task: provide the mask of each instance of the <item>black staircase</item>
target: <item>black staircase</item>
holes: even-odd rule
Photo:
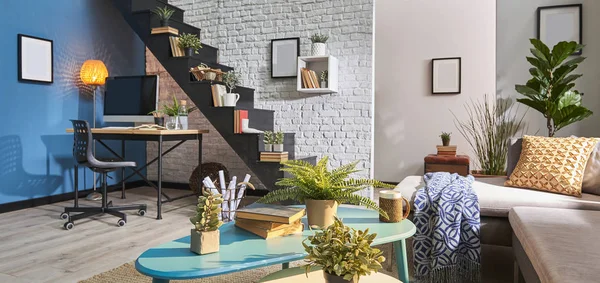
[[[169,34],[159,34],[151,35],[151,28],[160,26],[159,21],[150,11],[156,7],[168,6],[176,11],[169,22],[169,26],[178,29],[180,33],[200,34],[200,29],[183,22],[183,15],[184,11],[161,0],[113,0],[113,3],[121,13],[126,21],[138,35],[148,48],[208,120],[217,130],[245,163],[265,186],[267,190],[272,190],[277,179],[283,177],[283,173],[279,171],[281,164],[269,162],[260,162],[260,151],[264,150],[263,134],[234,134],[234,109],[248,110],[250,121],[250,127],[261,130],[274,130],[274,111],[254,108],[254,89],[239,86],[234,90],[241,95],[236,107],[212,107],[211,82],[205,81],[194,81],[189,71],[190,68],[203,63],[213,68],[219,68],[225,72],[234,69],[218,63],[218,49],[205,44],[193,57],[172,57],[169,40]],[[312,163],[316,162],[316,157],[296,158],[294,148],[295,133],[285,133],[284,151],[289,152],[289,159],[302,159]]]

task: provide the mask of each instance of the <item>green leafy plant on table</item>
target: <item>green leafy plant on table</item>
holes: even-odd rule
[[[530,50],[534,57],[527,57],[527,61],[533,66],[529,71],[532,77],[525,85],[516,85],[515,90],[526,97],[516,100],[542,113],[547,121],[548,136],[553,137],[557,131],[569,125],[582,120],[592,115],[591,111],[581,105],[581,95],[575,88],[575,81],[583,75],[579,74],[570,74],[587,58],[579,56],[573,58],[565,62],[573,53],[580,51],[583,47],[575,42],[560,42],[554,46],[552,50],[541,41],[537,39],[529,39],[533,46]]]
[[[179,47],[185,49],[186,53],[187,57],[193,55],[189,53],[193,53],[198,54],[198,50],[202,48],[201,42],[197,34],[182,33],[179,37],[179,44],[178,42]]]
[[[162,7],[157,7],[151,11],[153,13],[158,16],[158,17],[161,22],[161,26],[168,26],[169,24],[169,20],[172,16],[174,14],[175,10],[171,9],[166,6]]]
[[[369,230],[359,231],[344,225],[340,219],[335,217],[333,224],[322,231],[317,232],[303,241],[303,245],[307,255],[304,260],[308,263],[304,267],[307,273],[314,267],[320,267],[323,271],[327,282],[332,277],[341,277],[348,282],[358,282],[361,276],[365,276],[382,269],[382,264],[385,260],[385,258],[380,250],[371,246],[377,234],[368,234]]]
[[[464,106],[464,111],[468,118],[464,120],[459,120],[453,112],[455,119],[455,124],[461,134],[467,141],[476,158],[476,162],[480,167],[482,175],[506,175],[506,164],[510,139],[525,131],[525,122],[524,124],[525,113],[519,114],[518,107],[515,108],[512,100],[508,99],[497,99],[493,103],[486,94],[482,101],[476,100],[472,100]]]
[[[198,204],[196,208],[196,215],[190,218],[190,222],[195,226],[191,231],[190,250],[198,254],[203,254],[215,252],[219,250],[219,238],[220,234],[218,229],[223,223],[219,218],[219,214],[221,211],[221,206],[223,199],[221,194],[213,194],[207,190],[203,190],[202,195],[198,197]]]
[[[328,157],[324,157],[314,165],[302,160],[290,160],[281,163],[285,166],[280,170],[291,174],[291,177],[283,178],[275,183],[282,188],[270,192],[258,201],[262,203],[271,203],[289,200],[294,200],[306,204],[309,226],[326,227],[333,223],[338,204],[346,204],[361,205],[378,212],[387,219],[387,215],[373,200],[355,193],[370,187],[385,188],[393,188],[394,186],[375,180],[362,178],[358,179],[351,179],[349,175],[361,171],[356,169],[357,161],[344,165],[332,170],[328,170]]]

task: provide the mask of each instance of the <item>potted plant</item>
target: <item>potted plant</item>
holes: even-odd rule
[[[171,9],[166,6],[162,7],[164,8],[158,7],[157,7],[151,11],[156,15],[157,15],[160,21],[161,26],[164,27],[169,26],[169,20],[172,16],[175,11],[176,10]]]
[[[159,126],[165,126],[164,115],[162,111],[163,110],[154,110],[147,114],[152,115],[153,115],[154,119],[154,123]]]
[[[209,191],[203,190],[202,194],[204,195],[198,197],[198,203],[195,216],[190,218],[190,220],[194,227],[191,231],[190,246],[191,251],[197,254],[205,254],[217,252],[219,251],[220,241],[220,234],[218,228],[224,223],[219,218],[219,214],[221,210],[220,206],[223,201],[222,195],[218,194],[213,194]]]
[[[283,144],[284,140],[284,133],[282,132],[276,132],[274,133],[273,146],[273,151],[278,152],[283,152],[284,150]]]
[[[385,260],[385,258],[380,250],[371,246],[377,234],[369,234],[367,229],[364,231],[358,231],[343,224],[341,220],[336,217],[333,224],[322,231],[316,232],[315,235],[307,237],[302,243],[307,254],[304,260],[308,263],[304,267],[307,274],[312,267],[320,267],[323,271],[325,282],[332,283],[338,283],[347,282],[358,283],[361,276],[365,276],[382,269],[382,264]],[[310,245],[305,242],[309,241]]]
[[[266,153],[267,152],[271,152],[273,149],[274,137],[274,133],[271,131],[265,131],[264,134],[264,139],[263,139]]]
[[[288,200],[295,200],[306,204],[308,223],[311,227],[326,227],[332,224],[337,211],[338,204],[347,204],[361,205],[377,211],[387,219],[387,214],[373,201],[368,198],[354,193],[370,187],[385,188],[391,188],[395,186],[371,179],[350,179],[350,175],[360,171],[355,168],[359,161],[347,164],[333,170],[328,170],[328,157],[324,157],[314,165],[302,160],[291,160],[283,162],[284,168],[279,170],[289,173],[291,177],[282,178],[275,184],[284,188],[272,191],[258,201],[262,203],[270,203]]]
[[[315,34],[311,36],[312,45],[311,50],[312,57],[313,56],[325,56],[326,54],[326,43],[329,38],[329,36],[328,35],[320,34]]]
[[[240,96],[239,94],[233,92],[236,87],[240,82],[240,79],[239,74],[232,70],[228,72],[227,72],[222,75],[222,80],[225,84],[229,90],[229,92],[223,95],[224,106],[235,107],[238,100],[239,100]]]
[[[449,146],[450,144],[451,137],[451,133],[443,132],[442,133],[440,136],[440,137],[442,141],[442,145],[445,146]]]
[[[168,116],[165,122],[165,127],[170,130],[178,130],[182,129],[182,125],[180,119],[180,106],[179,102],[175,96],[174,94],[172,97],[172,104],[170,105],[167,104],[163,105],[163,109],[161,110],[160,110],[164,115]]]
[[[325,70],[320,73],[321,84],[321,88],[327,88],[328,80],[328,72],[329,71]]]
[[[575,85],[574,81],[583,75],[579,74],[568,75],[575,70],[581,62],[585,61],[585,57],[577,56],[565,62],[573,53],[580,51],[583,47],[575,42],[558,42],[551,51],[544,43],[537,39],[529,39],[533,46],[531,52],[535,57],[527,57],[528,62],[534,67],[529,70],[533,77],[524,85],[515,85],[516,91],[525,96],[526,98],[517,99],[518,102],[526,105],[542,113],[547,122],[548,136],[553,137],[557,131],[569,125],[582,120],[592,115],[591,111],[581,105],[581,94],[576,90],[574,90]]]
[[[471,101],[464,106],[464,113],[469,117],[465,120],[459,120],[453,112],[455,119],[455,124],[461,134],[467,141],[472,150],[475,155],[475,162],[481,170],[472,172],[477,177],[506,175],[506,161],[508,153],[508,147],[509,139],[515,136],[520,132],[524,132],[524,123],[525,113],[517,114],[519,111],[513,107],[513,101],[509,99],[499,99],[493,102],[485,95],[482,101]]]
[[[184,49],[186,57],[187,56],[193,56],[193,54],[198,54],[198,50],[202,47],[201,42],[197,34],[182,33],[179,37],[179,44],[178,42],[179,47]]]

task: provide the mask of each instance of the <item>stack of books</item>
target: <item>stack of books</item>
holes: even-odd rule
[[[242,120],[245,119],[249,119],[248,112],[248,110],[235,110],[234,113],[234,132],[235,134],[239,134],[243,133],[242,128]]]
[[[303,88],[320,88],[319,80],[317,76],[315,71],[304,68],[301,68],[301,71]]]
[[[272,205],[255,203],[246,207],[236,210],[235,226],[266,239],[275,237],[301,233],[304,229],[304,225],[300,220],[305,214],[305,209],[278,205]]]
[[[450,156],[456,156],[457,151],[457,147],[456,145],[448,146],[442,146],[438,145],[437,148],[437,155]]]
[[[260,155],[260,161],[265,162],[275,162],[280,163],[286,161],[288,161],[289,156],[288,152],[261,152]]]

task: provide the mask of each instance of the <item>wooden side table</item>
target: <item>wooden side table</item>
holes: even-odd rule
[[[303,268],[299,267],[295,268],[285,269],[271,274],[263,278],[258,282],[262,283],[318,283],[325,282],[322,270],[314,270],[309,273],[307,277]],[[397,279],[387,275],[380,273],[373,273],[368,276],[360,276],[360,283],[403,283]]]
[[[424,158],[424,173],[433,172],[443,172],[456,173],[460,175],[465,176],[469,175],[470,171],[470,161],[468,156],[464,155],[449,156],[441,155],[431,154]]]

